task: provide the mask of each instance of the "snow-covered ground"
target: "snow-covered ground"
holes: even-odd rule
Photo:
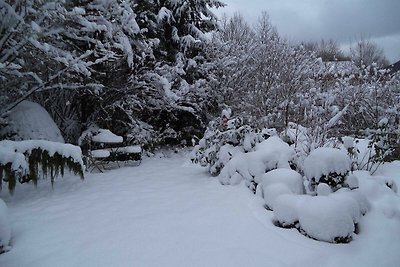
[[[0,255],[0,267],[24,266],[37,267],[72,266],[213,266],[375,266],[385,267],[400,266],[400,201],[398,193],[390,195],[381,187],[371,198],[372,209],[360,220],[360,232],[350,244],[334,244],[312,240],[300,234],[297,230],[278,228],[272,224],[273,213],[263,208],[264,202],[242,184],[235,186],[223,186],[214,178],[210,178],[206,170],[188,162],[186,154],[173,154],[169,157],[144,159],[140,166],[122,168],[104,173],[87,174],[83,182],[77,177],[67,177],[57,180],[52,191],[50,181],[42,181],[36,190],[30,185],[17,185],[15,194],[11,198],[4,189],[0,194],[7,204],[13,232],[12,249],[8,252]],[[400,182],[400,163],[382,169],[382,175],[391,175]],[[375,183],[361,181],[359,185],[365,185],[365,192],[372,190]]]

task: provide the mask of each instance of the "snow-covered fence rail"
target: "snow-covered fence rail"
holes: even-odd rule
[[[13,141],[5,140],[0,142],[0,189],[3,182],[8,183],[8,188],[11,193],[14,191],[17,180],[21,183],[26,183],[32,181],[35,186],[40,177],[45,178],[50,176],[52,185],[55,178],[60,175],[63,176],[66,169],[79,176],[83,179],[84,163],[83,165],[82,154],[80,147],[72,145],[42,140],[37,140]]]

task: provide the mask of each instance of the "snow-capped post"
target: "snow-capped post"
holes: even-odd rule
[[[4,140],[0,142],[0,172],[0,189],[3,181],[7,183],[10,193],[13,193],[17,182],[23,183],[32,182],[35,186],[39,179],[50,177],[52,186],[56,177],[60,175],[63,177],[66,169],[84,179],[84,166],[82,158],[82,153],[80,148],[70,144],[66,144],[42,140],[36,140],[14,141]]]

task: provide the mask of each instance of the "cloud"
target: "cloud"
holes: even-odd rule
[[[322,38],[327,39],[332,38],[343,44],[349,43],[357,39],[362,35],[373,40],[384,48],[387,55],[392,62],[400,59],[400,46],[398,45],[400,41],[400,0],[284,0],[249,0],[245,1],[241,0],[225,0],[227,7],[217,11],[219,15],[223,13],[232,14],[235,12],[241,12],[250,23],[256,23],[258,17],[262,11],[267,11],[270,16],[272,24],[275,25],[282,36],[299,41],[303,40],[307,41],[312,40],[318,41]]]

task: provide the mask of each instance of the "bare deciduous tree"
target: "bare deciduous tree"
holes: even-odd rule
[[[389,65],[389,61],[385,57],[383,49],[379,47],[376,43],[362,36],[350,49],[350,54],[352,59],[359,68],[363,65],[369,66],[375,62],[379,67],[384,67]]]

